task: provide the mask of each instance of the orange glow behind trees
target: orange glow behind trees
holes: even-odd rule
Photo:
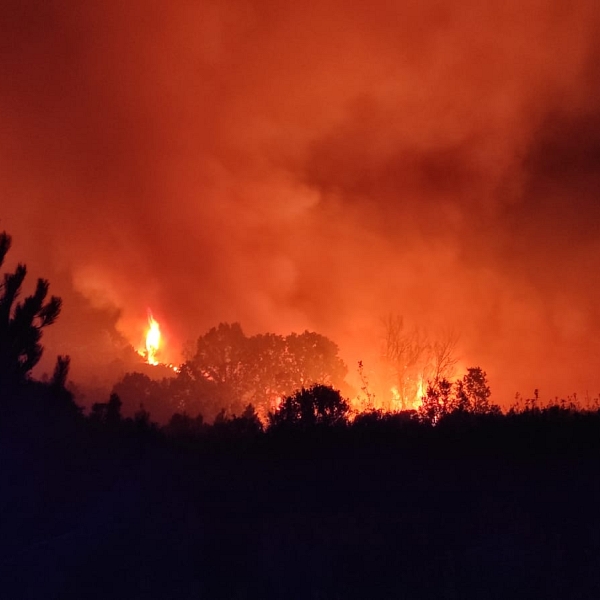
[[[9,158],[0,164],[3,194],[0,221],[20,241],[19,256],[52,280],[69,310],[45,338],[46,358],[67,351],[73,356],[73,380],[92,383],[120,351],[124,336],[146,359],[146,307],[151,304],[163,320],[158,362],[179,362],[181,344],[222,321],[241,322],[251,331],[319,331],[336,341],[348,366],[363,360],[370,372],[379,369],[381,316],[401,313],[409,324],[391,344],[387,371],[370,377],[378,400],[391,406],[393,385],[406,407],[435,374],[420,368],[428,353],[421,329],[461,331],[460,354],[468,364],[486,364],[494,390],[508,406],[516,390],[542,389],[557,395],[599,388],[600,327],[598,226],[600,111],[599,39],[600,13],[594,1],[479,3],[476,12],[451,1],[348,3],[326,0],[306,10],[294,3],[227,2],[146,3],[135,0],[122,3],[81,3],[75,19],[69,10],[52,10],[41,26],[36,3],[3,2],[0,29],[7,51],[0,54],[0,67],[11,85],[0,93],[1,140]],[[53,369],[42,359],[39,369]]]

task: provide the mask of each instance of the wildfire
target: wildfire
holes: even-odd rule
[[[391,404],[394,408],[394,410],[405,409],[418,409],[422,403],[422,399],[425,394],[425,384],[422,377],[419,377],[414,395],[409,397],[403,396],[400,390],[397,386],[393,386],[390,388],[391,396]]]
[[[401,396],[399,391],[397,387],[393,385],[390,391],[392,394],[392,398],[394,409],[396,409],[400,406],[401,402]]]
[[[422,404],[422,400],[426,392],[423,377],[419,377],[419,379],[417,393],[415,401],[415,408],[417,408]]]
[[[154,365],[158,365],[159,363],[156,356],[160,346],[161,334],[159,324],[153,317],[152,313],[149,312],[148,321],[149,328],[146,334],[146,357],[148,364]]]

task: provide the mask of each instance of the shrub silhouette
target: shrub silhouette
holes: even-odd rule
[[[350,409],[347,401],[343,398],[338,390],[326,385],[317,384],[307,388],[301,388],[285,399],[274,413],[270,413],[268,418],[270,427],[288,427],[292,426],[309,427],[317,425],[324,425],[329,426],[345,424]]]

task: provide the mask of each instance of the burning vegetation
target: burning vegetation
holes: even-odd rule
[[[149,365],[158,365],[157,355],[160,349],[161,337],[161,333],[159,323],[154,318],[151,312],[149,310],[148,321],[148,329],[146,334],[145,351],[145,357]]]
[[[246,598],[440,598],[451,588],[453,597],[477,597],[482,587],[499,591],[493,598],[518,598],[523,589],[539,598],[558,588],[558,597],[592,597],[599,584],[596,558],[598,515],[597,455],[600,450],[600,405],[598,399],[584,407],[569,400],[543,406],[536,389],[534,397],[504,413],[490,401],[491,393],[484,370],[470,367],[461,379],[448,380],[451,344],[436,342],[394,320],[386,344],[399,409],[380,410],[361,364],[358,372],[368,407],[359,413],[336,387],[344,385],[347,370],[334,342],[317,333],[245,335],[239,324],[221,324],[202,335],[177,373],[158,381],[138,372],[125,375],[108,398],[84,415],[68,382],[70,358],[59,356],[52,378],[45,382],[32,379],[31,369],[42,354],[41,332],[59,316],[60,298],[47,298],[48,282],[40,281],[33,294],[17,300],[26,271],[21,265],[0,283],[0,446],[5,462],[3,476],[10,482],[4,500],[0,555],[10,567],[1,587],[9,598],[85,597],[94,581],[94,597],[162,598],[171,597]],[[160,324],[150,315],[145,356],[149,371],[159,371]],[[402,408],[403,401],[422,393],[417,410]],[[10,245],[9,237],[0,233],[0,264]],[[581,594],[570,595],[575,579]],[[32,571],[59,577],[31,577]],[[556,572],[560,577],[546,581],[545,574]]]
[[[135,398],[144,395],[146,406],[152,406],[152,414],[160,416],[161,422],[175,411],[194,413],[199,412],[211,419],[223,409],[228,414],[240,413],[248,404],[253,405],[265,423],[268,414],[279,407],[282,401],[295,391],[314,385],[331,385],[343,392],[354,414],[366,410],[402,411],[419,410],[428,388],[454,376],[458,359],[456,355],[458,336],[453,332],[445,332],[436,336],[424,330],[406,326],[402,316],[392,315],[382,321],[382,346],[379,358],[368,366],[369,378],[367,383],[363,362],[359,361],[358,374],[352,373],[340,356],[337,344],[317,332],[292,333],[286,336],[269,333],[247,336],[238,323],[224,323],[212,328],[198,339],[193,350],[188,348],[186,360],[178,366],[162,362],[163,340],[159,323],[149,310],[144,349],[138,351],[148,365],[166,367],[178,375],[177,379],[160,381],[162,372],[147,371],[144,375],[130,374],[113,388],[125,400],[125,407],[135,407]]]

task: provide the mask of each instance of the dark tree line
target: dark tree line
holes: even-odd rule
[[[572,403],[557,403],[541,408],[538,394],[521,409],[514,408],[505,413],[490,400],[491,392],[485,371],[478,367],[469,368],[462,378],[451,382],[437,369],[435,378],[429,380],[419,410],[390,413],[371,409],[356,415],[343,392],[347,367],[339,356],[338,346],[326,337],[313,332],[285,336],[269,333],[247,337],[239,324],[222,323],[199,337],[192,352],[174,377],[155,380],[141,373],[129,373],[115,385],[108,401],[93,404],[87,420],[94,428],[107,431],[132,430],[158,430],[158,422],[168,436],[198,437],[207,433],[232,437],[256,436],[266,431],[300,431],[321,428],[363,430],[367,428],[423,432],[471,417],[493,417],[508,422],[520,418],[546,421],[575,414],[595,415],[599,407],[583,411]],[[33,404],[47,412],[83,418],[72,394],[67,388],[70,361],[68,356],[58,356],[52,378],[46,384],[32,380],[31,372],[42,356],[43,348],[41,342],[43,330],[55,322],[61,311],[61,298],[48,295],[49,283],[40,278],[32,294],[21,299],[21,291],[28,269],[19,263],[13,272],[5,274],[0,285],[0,396],[4,413],[23,399],[38,399]],[[3,231],[0,235],[0,267],[11,247],[11,237]],[[368,381],[363,389],[368,396]]]

